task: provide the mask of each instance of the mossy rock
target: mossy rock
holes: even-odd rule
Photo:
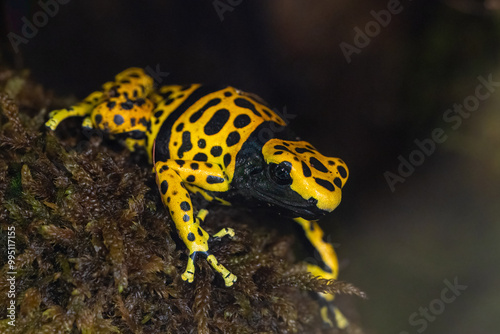
[[[207,231],[212,233],[223,227],[233,227],[237,235],[231,240],[214,241],[211,247],[213,254],[239,277],[234,287],[226,288],[222,281],[204,261],[197,261],[197,272],[194,284],[184,283],[180,278],[187,261],[186,250],[172,229],[173,223],[161,203],[150,167],[140,157],[97,137],[84,138],[76,122],[67,121],[56,134],[45,131],[43,124],[52,98],[41,87],[25,79],[10,72],[12,77],[2,76],[0,100],[0,237],[2,265],[0,278],[0,333],[331,333],[341,333],[338,329],[324,329],[314,292],[360,294],[359,290],[347,283],[313,278],[293,256],[294,237],[278,234],[271,223],[256,228],[248,219],[237,219],[226,210],[212,210],[205,223]],[[7,246],[8,233],[15,226],[15,298],[5,298],[10,288]],[[10,325],[7,310],[11,300],[15,301],[15,327]],[[16,80],[16,96],[10,97],[5,91],[9,80]],[[359,327],[353,324],[342,332],[361,333]]]

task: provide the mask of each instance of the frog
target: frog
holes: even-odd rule
[[[112,139],[120,140],[130,151],[145,150],[155,176],[159,194],[175,225],[177,233],[189,252],[186,268],[180,277],[189,284],[195,279],[195,261],[202,257],[224,280],[225,286],[230,287],[237,281],[237,277],[219,261],[209,248],[209,240],[235,236],[235,231],[227,226],[211,236],[202,226],[208,212],[205,208],[195,211],[192,196],[200,196],[209,202],[228,206],[237,205],[255,208],[263,207],[292,219],[301,226],[307,238],[320,255],[323,265],[307,264],[307,269],[313,276],[337,280],[339,267],[336,253],[332,245],[325,241],[324,233],[317,221],[337,207],[341,200],[343,187],[349,176],[347,165],[340,158],[324,156],[311,144],[295,136],[289,129],[285,120],[257,95],[228,86],[215,86],[196,84],[155,86],[154,80],[142,68],[132,67],[117,74],[113,81],[105,82],[102,87],[72,107],[52,111],[45,126],[53,132],[63,120],[72,117],[83,117],[82,128],[95,129]],[[320,309],[324,322],[333,325],[329,315],[332,311],[338,327],[343,328],[349,323],[337,308],[323,305]],[[322,293],[323,300],[331,302],[335,296]]]

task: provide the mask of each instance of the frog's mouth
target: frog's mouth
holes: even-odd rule
[[[317,200],[312,199],[306,200],[295,194],[297,198],[294,198],[289,200],[281,196],[273,196],[274,194],[265,193],[254,188],[252,188],[260,201],[265,204],[261,206],[267,206],[278,210],[281,214],[292,216],[293,218],[298,217],[310,220],[319,219],[329,212],[320,209],[316,206]]]

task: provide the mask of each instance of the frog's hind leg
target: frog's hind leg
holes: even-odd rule
[[[86,117],[83,123],[83,127],[92,127],[92,123],[89,116],[94,108],[100,103],[103,97],[103,92],[97,91],[92,93],[86,98],[82,101],[75,105],[69,108],[51,111],[49,114],[49,120],[45,124],[50,130],[55,130],[61,122],[67,118],[80,116],[81,117]]]
[[[311,221],[300,218],[293,219],[302,226],[306,236],[313,246],[318,252],[322,260],[325,265],[325,269],[313,264],[307,264],[308,271],[314,276],[326,279],[337,279],[338,275],[338,261],[336,253],[332,245],[329,243],[323,240],[324,233],[316,221]],[[320,293],[320,297],[322,298],[321,313],[322,318],[325,324],[333,327],[333,322],[330,317],[329,313],[333,314],[337,327],[342,329],[347,327],[350,324],[337,307],[333,306],[334,294]]]

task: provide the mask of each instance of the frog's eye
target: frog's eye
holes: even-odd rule
[[[291,168],[291,164],[288,162],[282,162],[279,164],[271,163],[269,166],[269,172],[272,180],[276,183],[280,185],[289,185],[292,183],[292,179],[290,175]]]

